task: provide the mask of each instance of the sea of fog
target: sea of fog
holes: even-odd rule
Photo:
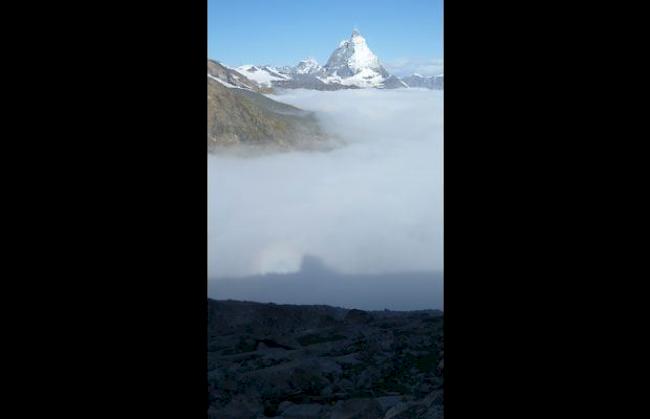
[[[351,275],[435,271],[443,271],[443,91],[416,89],[379,90],[367,89],[326,92],[310,90],[292,90],[269,97],[316,113],[324,129],[344,141],[345,145],[328,152],[293,152],[248,158],[208,155],[208,261],[209,279],[298,271],[304,254],[315,255],[328,267],[338,272]]]

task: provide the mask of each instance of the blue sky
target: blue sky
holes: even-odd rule
[[[387,68],[399,75],[411,72],[432,73],[441,71],[443,54],[443,0],[238,0],[208,0],[208,56],[232,66],[248,64],[293,65],[303,58],[314,57],[322,66],[341,40],[348,38],[355,26],[366,39],[369,46]]]

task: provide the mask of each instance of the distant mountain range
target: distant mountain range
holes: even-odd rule
[[[423,76],[419,74],[415,73],[412,75],[404,78],[401,80],[410,87],[416,87],[432,89],[443,89],[444,75],[442,74],[434,76]]]
[[[273,88],[289,89],[298,88],[321,90],[331,90],[365,88],[377,88],[390,89],[415,87],[433,89],[443,89],[443,74],[428,77],[416,74],[401,79],[389,73],[381,63],[378,57],[370,50],[365,39],[358,31],[354,30],[349,39],[341,41],[336,49],[331,54],[326,64],[322,67],[314,58],[308,58],[293,66],[276,67],[267,65],[243,65],[235,69],[220,65],[229,70],[221,75],[213,75],[222,81],[234,86],[263,92]]]

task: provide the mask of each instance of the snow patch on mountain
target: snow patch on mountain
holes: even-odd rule
[[[231,88],[241,88],[254,91],[259,91],[259,85],[254,81],[249,79],[244,75],[234,69],[215,60],[208,59],[208,69],[207,73],[209,78],[219,82],[225,86]]]
[[[384,77],[372,69],[364,68],[354,75],[350,77],[342,78],[335,71],[334,75],[320,79],[327,83],[338,83],[345,86],[355,86],[363,88],[383,86]]]
[[[218,82],[226,87],[233,89],[240,89],[245,90],[252,91],[252,89],[248,87],[244,86],[239,86],[235,85],[223,80],[211,75],[212,74],[208,74],[208,78],[209,78]],[[235,77],[237,76],[232,76]]]
[[[236,88],[237,86],[222,80],[208,73],[207,75],[208,77],[209,78],[216,81],[225,86],[231,88]]]
[[[290,79],[290,77],[269,66],[244,65],[236,68],[236,70],[260,85],[266,87],[271,87],[273,81],[277,81]]]

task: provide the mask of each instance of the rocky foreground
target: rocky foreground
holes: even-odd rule
[[[271,417],[289,419],[326,418],[336,419],[407,418],[443,418],[442,376],[443,364],[443,312],[433,310],[408,312],[351,310],[326,306],[304,306],[265,304],[249,302],[208,300],[208,418],[238,419]]]

